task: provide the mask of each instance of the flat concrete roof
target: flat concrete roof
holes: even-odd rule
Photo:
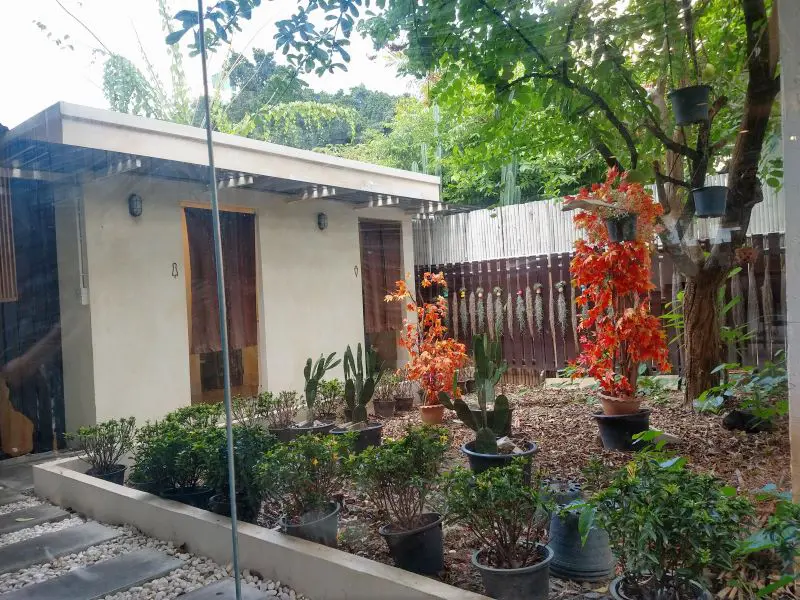
[[[434,213],[445,209],[440,200],[440,177],[386,167],[223,133],[213,132],[213,138],[218,181],[224,185],[269,191],[304,198],[325,198],[372,206],[396,206],[413,212]],[[42,164],[32,164],[37,154],[22,155],[26,144],[57,145],[108,153],[130,166],[124,170],[148,174],[148,159],[198,167],[195,171],[183,169],[184,178],[202,180],[208,164],[205,129],[63,102],[59,102],[15,127],[0,139],[0,146],[14,145],[15,149],[0,158],[0,165],[6,169],[43,170]],[[72,160],[71,173],[87,164],[85,160]],[[161,164],[156,171],[165,172]]]

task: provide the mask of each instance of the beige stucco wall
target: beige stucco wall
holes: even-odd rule
[[[96,420],[133,415],[140,421],[156,418],[190,402],[188,324],[185,284],[181,202],[208,202],[201,186],[121,175],[82,185],[86,227],[86,246],[90,307],[73,307],[81,313],[83,334],[69,343],[69,351],[82,359],[73,374],[65,343],[65,396],[70,430],[92,416],[85,406],[96,406]],[[341,353],[347,344],[355,344],[364,339],[358,220],[363,217],[403,221],[404,271],[413,270],[413,249],[410,217],[393,208],[356,210],[350,204],[323,200],[286,203],[286,197],[245,190],[224,190],[220,195],[221,204],[255,209],[259,279],[259,343],[261,388],[275,391],[289,389],[302,390],[305,358],[335,351]],[[59,233],[60,277],[69,278],[71,253],[77,252],[77,237]],[[143,215],[136,220],[128,215],[127,198],[134,191],[143,198]],[[316,216],[321,211],[328,215],[328,229],[319,231]],[[70,293],[66,285],[62,290],[62,308],[72,309],[64,297]],[[173,262],[178,266],[178,277],[173,277]],[[59,230],[68,225],[58,220]]]

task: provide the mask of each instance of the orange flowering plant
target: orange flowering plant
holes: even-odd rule
[[[579,194],[565,200],[588,207],[574,215],[574,223],[586,232],[586,236],[575,243],[575,255],[570,264],[574,285],[583,290],[575,302],[588,310],[579,323],[581,353],[573,364],[575,376],[592,376],[598,381],[602,391],[609,396],[621,398],[635,396],[640,363],[651,362],[663,373],[670,370],[666,337],[658,318],[650,313],[649,292],[655,287],[651,281],[653,241],[663,209],[640,184],[627,182],[625,174],[620,175],[616,169],[610,169],[606,181],[581,190]],[[636,237],[634,241],[610,242],[604,219],[621,211],[637,215]],[[580,204],[588,199],[592,204]],[[607,210],[600,203],[610,205]]]
[[[448,312],[448,304],[446,298],[440,293],[435,298],[433,302],[425,302],[420,306],[407,288],[405,281],[396,281],[396,288],[394,292],[385,296],[387,302],[397,301],[404,302],[407,312],[416,315],[416,320],[404,319],[403,327],[398,344],[409,352],[409,363],[407,367],[408,379],[418,381],[424,392],[424,404],[429,405],[439,404],[438,395],[440,391],[452,391],[455,372],[466,364],[468,358],[465,345],[451,338],[446,337],[447,329],[445,325]],[[440,292],[447,290],[447,284],[443,273],[435,273],[425,272],[420,282],[421,288],[430,288],[435,285]]]

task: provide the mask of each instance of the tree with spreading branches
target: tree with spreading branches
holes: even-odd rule
[[[437,71],[437,100],[457,102],[464,85],[474,82],[488,91],[496,119],[493,131],[497,139],[542,111],[550,111],[553,120],[567,125],[610,166],[654,182],[664,211],[660,244],[687,278],[684,300],[686,397],[689,402],[715,383],[714,367],[720,362],[721,348],[716,292],[731,267],[735,250],[745,244],[752,209],[763,197],[761,178],[780,176],[779,163],[766,164],[761,152],[774,127],[775,99],[779,90],[777,24],[771,0],[631,0],[624,4],[611,0],[376,0],[377,13],[360,14],[370,0],[300,0],[297,14],[277,23],[276,44],[297,72],[324,72],[347,68],[349,38],[359,18],[361,31],[372,38],[376,46],[404,51],[406,71],[422,76]],[[260,4],[260,0],[224,0],[210,5],[203,14],[185,10],[175,15],[180,24],[167,40],[172,44],[192,30],[196,49],[199,18],[209,20],[207,46],[219,45]],[[695,202],[691,190],[703,186],[707,175],[720,166],[728,175],[726,207],[717,235],[707,250],[694,237]],[[713,88],[707,119],[688,127],[677,126],[668,100],[670,91],[691,84],[708,84]],[[481,146],[491,159],[494,142]],[[316,25],[320,13],[325,15],[324,25]]]

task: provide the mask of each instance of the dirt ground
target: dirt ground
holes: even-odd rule
[[[686,457],[694,468],[712,473],[744,492],[755,491],[770,482],[785,490],[790,486],[788,429],[785,421],[772,432],[749,435],[742,432],[732,432],[722,428],[720,416],[698,414],[682,405],[682,394],[675,392],[657,406],[651,406],[651,426],[677,436],[679,440],[674,452]],[[505,391],[514,407],[512,429],[514,438],[535,441],[539,448],[533,462],[551,478],[579,480],[582,468],[594,457],[599,457],[610,467],[624,465],[630,458],[629,454],[604,450],[598,438],[597,427],[590,414],[600,408],[594,405],[586,392],[509,386]],[[382,523],[367,501],[354,490],[347,490],[340,519],[340,547],[349,552],[391,564],[385,544],[376,531]],[[445,570],[439,577],[444,582],[479,593],[483,591],[479,576],[469,563],[473,544],[460,528],[445,526]],[[579,584],[551,578],[551,600],[566,598],[602,599],[607,597],[607,583]],[[467,464],[458,448],[474,435],[450,414],[444,424],[451,433],[451,448],[448,454],[449,464]],[[383,437],[400,437],[407,426],[420,423],[417,408],[384,421]]]

